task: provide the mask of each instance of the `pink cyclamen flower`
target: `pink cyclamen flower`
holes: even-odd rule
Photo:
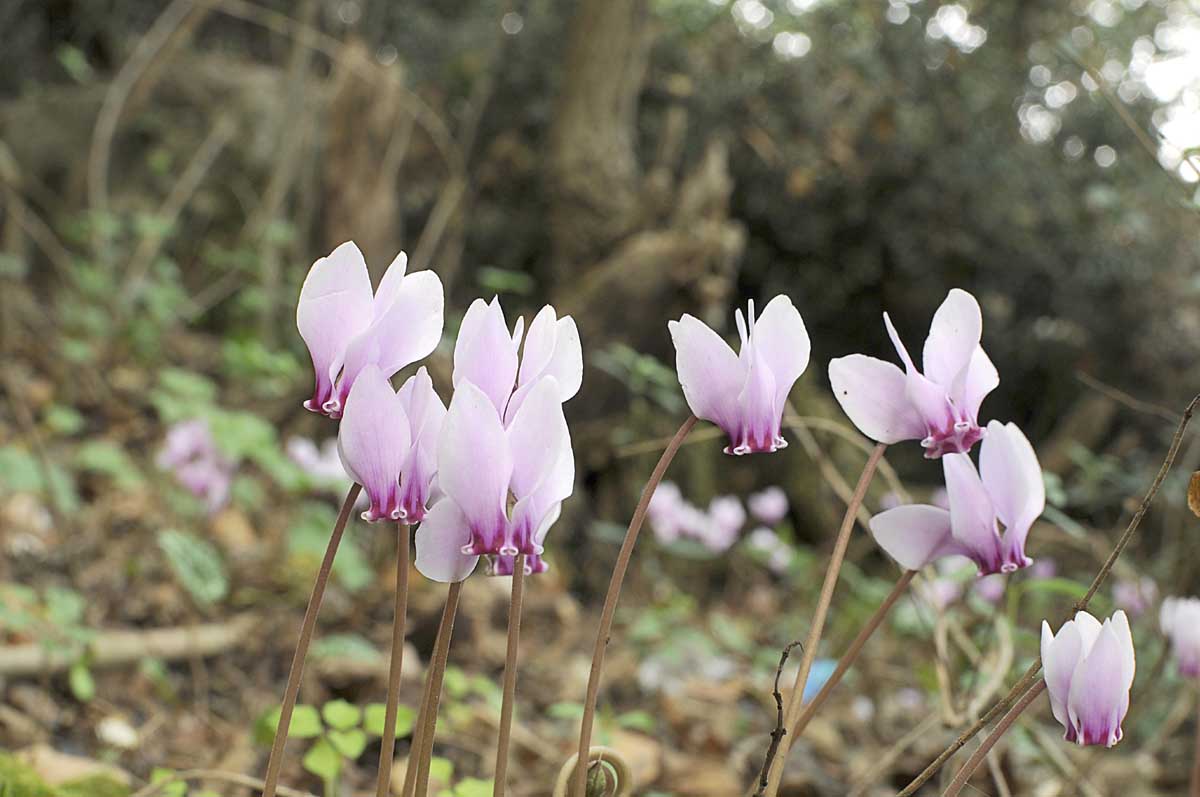
[[[294,435],[286,441],[285,450],[288,458],[302,469],[311,479],[323,483],[343,484],[348,477],[339,455],[336,437],[328,439],[319,447],[314,440]]]
[[[1046,621],[1042,624],[1041,653],[1045,680],[1054,716],[1065,727],[1064,739],[1083,745],[1104,745],[1110,748],[1122,739],[1121,726],[1129,706],[1129,693],[1135,676],[1135,654],[1128,620],[1124,612],[1119,610],[1102,624],[1090,614],[1081,610],[1054,635]]]
[[[437,446],[447,409],[434,389],[426,368],[422,367],[401,386],[398,395],[409,429],[410,445],[401,465],[400,492],[400,504],[409,523],[417,523],[424,519],[430,499],[433,481],[437,471]]]
[[[681,531],[680,514],[686,503],[678,486],[671,482],[663,481],[656,489],[647,507],[647,514],[657,540],[662,543],[668,544],[678,539]]]
[[[315,372],[314,396],[303,404],[309,410],[339,418],[355,381],[365,366],[376,365],[387,380],[399,370],[431,353],[441,338],[443,323],[443,286],[436,273],[427,270],[406,275],[407,257],[402,251],[389,266],[374,294],[364,257],[354,242],[346,242],[312,265],[302,287],[297,308],[297,327],[309,350]]]
[[[1137,618],[1150,609],[1157,599],[1158,595],[1158,587],[1154,580],[1147,575],[1139,579],[1124,579],[1117,581],[1113,588],[1113,600],[1116,607],[1126,611],[1130,616]]]
[[[900,339],[888,314],[884,314],[885,327],[906,369],[902,371],[891,363],[858,353],[830,361],[829,376],[835,396],[849,418],[867,437],[888,445],[910,439],[920,440],[927,458],[938,458],[947,453],[966,453],[984,435],[977,418],[981,402],[999,383],[997,371],[981,347],[982,316],[978,303],[969,292],[953,288],[935,314],[923,350],[924,372],[919,371]]]
[[[789,510],[789,502],[785,492],[780,486],[770,486],[759,492],[750,495],[747,502],[751,514],[762,523],[772,526],[776,525],[786,517]]]
[[[950,510],[928,505],[905,505],[880,513],[871,519],[870,528],[877,542],[900,564],[909,569],[919,569],[937,559],[951,555],[965,555],[977,564],[981,575],[1013,571],[1033,564],[1023,551],[1029,529],[1044,509],[1045,497],[1042,473],[1032,446],[1017,426],[991,421],[980,452],[980,467],[977,471],[968,454],[948,454],[942,458]],[[999,522],[1005,527],[1002,535],[999,529]]]
[[[554,377],[560,403],[569,400],[578,392],[582,379],[582,359],[580,338],[574,321],[569,315],[559,319],[553,307],[546,305],[535,317],[521,348],[524,325],[523,317],[518,318],[510,334],[498,297],[488,303],[481,299],[474,300],[462,320],[454,352],[453,384],[456,390],[464,383],[471,383],[487,396],[505,423],[509,423],[541,377]]]
[[[1008,581],[1005,575],[1000,572],[982,576],[975,581],[972,587],[973,593],[988,604],[995,605],[1001,601],[1005,593]]]
[[[207,421],[202,418],[176,423],[168,430],[164,444],[157,457],[159,467],[172,472],[179,483],[190,493],[203,501],[207,510],[213,514],[226,504],[231,493],[235,464],[220,452]]]
[[[363,520],[372,521],[407,519],[400,497],[400,479],[403,465],[410,452],[411,440],[410,426],[401,400],[377,366],[369,365],[361,371],[346,401],[338,438],[339,452],[346,471],[365,489],[370,505],[362,514]]]
[[[573,492],[574,464],[569,432],[562,409],[561,388],[553,376],[543,376],[535,385],[505,428],[492,397],[473,382],[463,381],[457,386],[444,423],[437,450],[438,482],[445,497],[435,503],[416,534],[416,566],[426,577],[443,582],[462,581],[474,570],[481,556],[492,555],[494,572],[504,572],[504,557],[526,554],[526,572],[541,572],[546,566],[540,558],[546,533],[559,516],[562,502]]]
[[[738,535],[745,523],[747,514],[740,500],[732,495],[713,497],[697,535],[699,541],[712,551],[718,553],[726,551],[737,541]]]
[[[1200,598],[1172,598],[1165,599],[1160,610],[1160,624],[1163,631],[1170,638],[1173,654],[1176,660],[1179,673],[1185,677],[1200,678]]]
[[[771,300],[757,319],[751,300],[747,319],[739,309],[735,314],[741,345],[740,354],[736,354],[718,334],[693,316],[687,315],[668,324],[676,351],[677,372],[687,403],[695,415],[719,426],[731,439],[725,453],[740,455],[755,452],[772,452],[787,445],[780,432],[785,401],[794,383],[807,367],[810,353],[810,341],[801,317],[787,296],[780,295]]]

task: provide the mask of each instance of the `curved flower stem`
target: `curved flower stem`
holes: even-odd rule
[[[427,702],[422,734],[422,742],[416,778],[415,793],[416,797],[427,797],[429,782],[429,773],[443,681],[447,664],[449,649],[463,581],[450,584],[429,668],[429,697]]]
[[[396,583],[388,690],[376,791],[377,797],[389,797],[391,773],[395,749],[395,737],[405,638],[410,566],[410,551],[409,526],[401,521],[397,526],[397,560]]]
[[[517,676],[517,662],[524,587],[524,576],[525,554],[517,554],[514,558],[511,595],[508,619],[508,630],[507,649],[503,680],[503,694],[499,730],[493,792],[493,797],[504,797],[506,786],[510,737],[514,706]]]
[[[1196,395],[1189,403],[1183,412],[1163,463],[1129,523],[1085,594],[1073,607],[1067,620],[1073,619],[1074,614],[1085,609],[1111,571],[1117,559],[1129,543],[1161,487],[1176,458],[1187,428],[1200,402],[1200,395]],[[920,787],[936,774],[947,761],[985,726],[1012,704],[1014,700],[1033,684],[1041,668],[1040,657],[1035,659],[1022,677],[1009,692],[968,728],[908,785],[896,797],[912,797]]]
[[[1193,766],[1191,775],[1190,794],[1191,797],[1200,797],[1200,699],[1197,703],[1198,707],[1195,748]]]
[[[274,797],[282,763],[282,757],[294,708],[298,695],[305,660],[313,635],[317,618],[338,548],[361,488],[360,484],[353,484],[349,490],[336,521],[313,587],[302,623],[285,690],[279,721],[273,742],[261,797]]]
[[[974,772],[984,761],[994,746],[1015,722],[1020,715],[1046,688],[1045,680],[1038,680],[1006,714],[958,772],[943,793],[943,797],[957,797]]]
[[[818,649],[825,622],[858,510],[862,503],[877,466],[887,446],[882,443],[877,443],[867,460],[843,519],[826,572],[824,581],[807,638],[804,643],[802,658],[785,716],[785,727],[792,727],[796,722],[802,706],[803,691]],[[785,736],[779,753],[772,763],[768,778],[767,797],[775,797],[781,783],[785,763],[792,741]]]
[[[907,590],[917,571],[907,570],[900,577],[888,595],[860,631],[838,662],[836,668],[817,695],[806,705],[789,732],[793,741],[801,736],[807,725],[828,699],[841,680],[853,664],[866,643],[889,613],[892,607]]]
[[[569,794],[575,797],[584,797],[585,784],[593,724],[604,660],[616,607],[625,575],[651,499],[676,453],[699,420],[693,414],[685,420],[666,447],[644,488],[627,530],[614,567],[602,611],[591,663],[580,733],[577,762],[585,762],[576,767]]]

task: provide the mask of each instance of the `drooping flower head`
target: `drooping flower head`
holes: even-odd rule
[[[1122,739],[1121,726],[1129,706],[1129,693],[1135,676],[1135,654],[1128,619],[1123,611],[1118,611],[1102,623],[1088,613],[1081,610],[1054,635],[1046,621],[1042,624],[1041,653],[1045,680],[1054,716],[1065,727],[1064,739],[1083,745],[1104,745],[1110,748]]]
[[[400,521],[407,518],[400,496],[400,482],[402,467],[411,446],[410,427],[401,400],[377,366],[369,364],[359,374],[344,406],[344,414],[339,426],[338,447],[345,470],[364,488],[370,504],[362,514],[363,519],[371,522],[386,520]]]
[[[780,295],[771,300],[757,320],[752,300],[745,317],[739,309],[735,315],[741,346],[739,355],[714,331],[693,316],[687,315],[668,324],[676,351],[677,372],[687,403],[695,415],[719,426],[731,439],[725,453],[738,455],[756,452],[772,452],[787,445],[781,434],[781,424],[786,398],[795,382],[807,367],[810,353],[810,341],[800,315],[787,296]]]
[[[574,461],[568,429],[559,398],[562,390],[553,376],[544,376],[536,383],[505,428],[491,397],[472,382],[461,382],[454,393],[437,448],[438,484],[445,496],[434,504],[416,535],[416,568],[433,580],[451,582],[464,580],[475,568],[481,556],[492,556],[495,572],[502,572],[506,560],[525,553],[527,573],[546,569],[541,557],[546,533],[559,516],[561,504],[573,491]]]
[[[1163,631],[1170,638],[1172,651],[1180,674],[1190,678],[1200,678],[1200,598],[1171,598],[1165,599],[1160,610],[1160,624]]]
[[[406,275],[407,257],[402,251],[391,263],[374,294],[363,255],[353,242],[347,242],[313,264],[302,287],[297,308],[297,327],[309,350],[315,370],[314,396],[303,404],[307,409],[336,418],[340,417],[356,378],[367,365],[376,365],[387,380],[404,367],[430,354],[440,340],[443,326],[443,287],[435,272],[426,270]]]
[[[939,558],[952,555],[966,556],[976,563],[981,575],[1014,571],[1032,564],[1023,549],[1031,526],[1044,509],[1045,493],[1041,470],[1032,447],[1017,426],[991,421],[980,451],[980,467],[977,471],[968,454],[947,454],[942,459],[950,510],[921,504],[899,506],[876,515],[869,521],[872,534],[881,547],[907,569],[919,569]]]
[[[858,353],[832,360],[828,369],[834,395],[852,422],[869,438],[888,444],[912,439],[920,440],[927,458],[938,458],[948,453],[966,453],[984,435],[977,417],[982,400],[999,384],[998,373],[980,345],[982,324],[980,307],[971,293],[953,288],[935,314],[923,351],[924,372],[918,370],[886,312],[884,316],[886,329],[904,365],[904,371],[890,363]]]

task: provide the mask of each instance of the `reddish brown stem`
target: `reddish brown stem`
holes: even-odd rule
[[[431,668],[427,668],[422,691],[422,698],[415,721],[413,735],[410,742],[410,746],[403,787],[401,793],[401,797],[413,797],[415,790],[419,759],[424,743],[424,728],[426,719],[428,715],[432,684],[431,677]],[[435,649],[439,643],[435,639]]]
[[[578,750],[577,764],[569,793],[575,797],[584,797],[585,784],[591,737],[604,660],[616,607],[625,575],[651,499],[676,453],[699,419],[689,415],[666,447],[643,490],[629,525],[615,564],[603,607],[596,639],[586,693]]]
[[[896,602],[907,590],[917,571],[908,570],[903,573],[888,595],[860,631],[839,661],[834,671],[817,695],[807,704],[789,732],[793,742],[802,735],[807,725],[824,704],[858,657],[866,643],[889,613]]]
[[[1193,766],[1191,776],[1190,793],[1190,797],[1200,797],[1200,700],[1198,700],[1198,704],[1197,720],[1195,734],[1195,746]]]
[[[506,659],[503,680],[503,692],[498,741],[493,793],[494,797],[505,797],[510,738],[514,707],[517,676],[517,665],[524,585],[525,554],[519,554],[514,558],[511,595],[508,619],[508,634]]]
[[[943,797],[957,797],[974,772],[984,761],[988,754],[999,740],[1011,727],[1028,706],[1046,689],[1045,680],[1038,680],[1008,712],[985,739],[955,776],[943,794]]]
[[[448,660],[448,656],[462,585],[462,581],[453,583],[449,587],[436,641],[430,664],[429,680],[430,686],[429,697],[422,735],[422,745],[416,778],[415,793],[416,797],[428,797],[430,767],[443,682]]]
[[[285,690],[279,721],[273,742],[261,797],[274,797],[282,763],[282,758],[293,711],[298,695],[304,663],[314,633],[316,621],[331,572],[335,556],[357,498],[362,486],[355,483],[350,489],[342,506],[315,581],[302,623]]]
[[[790,727],[796,723],[802,704],[803,691],[816,655],[857,512],[862,503],[877,466],[886,448],[886,444],[878,443],[873,449],[865,465],[843,519],[826,572],[822,588],[805,643],[800,667],[793,688],[786,714],[786,727]],[[791,740],[786,735],[769,771],[767,797],[775,797],[782,781],[784,764],[791,746]]]
[[[376,792],[377,797],[387,797],[391,794],[390,781],[395,749],[395,738],[405,638],[410,566],[410,551],[409,526],[402,522],[397,524],[397,554],[396,587],[387,697]]]

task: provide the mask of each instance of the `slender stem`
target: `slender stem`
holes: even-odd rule
[[[680,427],[665,449],[644,488],[629,525],[612,574],[602,611],[591,663],[580,733],[577,764],[568,794],[578,797],[584,797],[591,737],[604,660],[617,604],[625,575],[652,496],[678,450],[699,419],[694,416],[689,416]]]
[[[1151,485],[1122,535],[1085,594],[1074,606],[1067,620],[1072,619],[1075,613],[1086,609],[1088,605],[1112,569],[1118,557],[1129,543],[1161,487],[1176,458],[1186,430],[1200,402],[1199,395],[1192,399],[1183,412],[1164,461]],[[1041,659],[1037,658],[1011,690],[966,730],[909,784],[896,797],[912,797],[920,787],[936,774],[945,763],[984,727],[1009,706],[1020,695],[1033,684],[1041,668]]]
[[[413,797],[415,791],[418,763],[424,743],[424,731],[425,721],[428,716],[432,687],[432,668],[427,668],[423,687],[421,703],[415,720],[414,733],[411,740],[403,787],[401,793],[401,797]],[[435,639],[435,649],[440,643]]]
[[[786,714],[786,727],[792,727],[796,722],[803,703],[803,691],[818,649],[823,629],[854,524],[857,512],[862,503],[877,466],[887,446],[882,443],[877,443],[867,460],[843,519],[826,572],[824,581],[807,639],[804,644],[800,667],[793,688]],[[773,761],[768,780],[767,797],[775,797],[781,783],[785,763],[792,741],[785,736],[780,753]]]
[[[390,781],[395,749],[395,736],[405,639],[410,567],[410,551],[409,526],[401,521],[397,526],[397,556],[396,587],[387,698],[376,793],[377,797],[387,797],[391,794]]]
[[[261,797],[274,797],[282,763],[282,758],[293,711],[298,695],[305,660],[313,635],[317,618],[338,548],[361,488],[360,484],[354,484],[349,490],[334,527],[313,587],[302,623],[285,690],[279,721],[273,742]]]
[[[1194,759],[1191,776],[1190,793],[1190,797],[1200,797],[1200,699],[1197,703],[1198,705]]]
[[[994,746],[1015,722],[1023,711],[1039,697],[1046,687],[1045,680],[1038,680],[1006,714],[958,772],[944,792],[942,797],[957,797],[974,772],[984,761]]]
[[[519,554],[514,558],[510,605],[509,609],[507,649],[503,680],[503,695],[499,731],[493,793],[493,797],[504,797],[506,786],[510,738],[514,707],[517,676],[517,664],[524,586],[524,575],[525,554]]]
[[[839,661],[834,671],[817,695],[805,706],[790,731],[793,741],[800,737],[811,720],[824,704],[858,657],[866,643],[889,613],[892,607],[905,592],[916,574],[916,571],[907,570],[900,577],[888,595],[860,631]]]
[[[436,641],[430,664],[430,690],[424,727],[421,752],[417,771],[415,791],[416,797],[427,797],[431,761],[443,680],[447,664],[449,649],[463,581],[452,583],[449,587]]]

